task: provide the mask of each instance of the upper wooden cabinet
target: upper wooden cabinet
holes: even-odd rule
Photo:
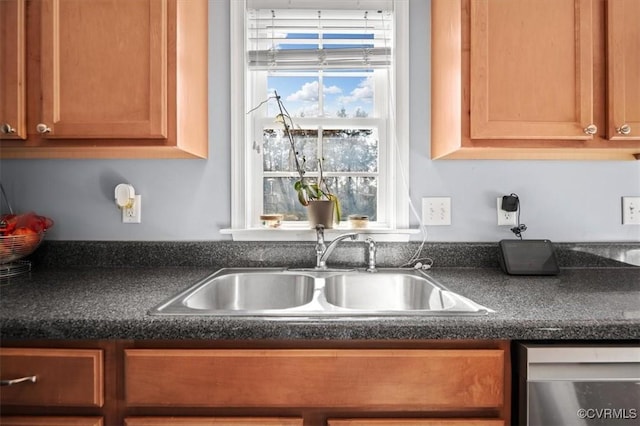
[[[603,0],[432,0],[432,158],[473,159],[633,159],[640,155],[640,144],[627,135],[623,136],[615,133],[622,125],[613,122],[625,122],[633,129],[632,118],[640,116],[640,67],[637,52],[640,32],[633,23],[640,19],[640,6],[633,0],[613,0],[607,3]],[[619,68],[619,77],[613,76],[611,57],[612,43],[621,46],[619,55],[628,58]],[[618,109],[626,111],[623,118],[614,120],[611,114]],[[624,17],[616,17],[611,9],[625,8]],[[616,101],[612,85],[615,81],[619,92]],[[607,49],[609,53],[609,72],[607,72]],[[622,19],[626,24],[617,24]]]
[[[534,0],[522,1],[502,0],[474,0],[471,5],[471,73],[470,77],[471,115],[471,139],[587,139],[592,137],[583,130],[593,123],[592,21],[591,1],[557,0]]]
[[[42,2],[41,25],[41,40],[42,124],[50,128],[47,138],[166,138],[167,82],[167,65],[166,54],[168,33],[167,0],[126,1],[126,6],[121,2],[109,0],[47,0]]]
[[[608,88],[609,92],[608,103],[608,122],[607,133],[610,139],[627,139],[640,140],[640,0],[609,0],[608,5],[608,33]]]
[[[0,1],[0,139],[26,139],[26,98],[25,81],[26,77],[25,70],[25,18],[24,1],[14,0]]]
[[[2,20],[16,26],[2,43],[2,48],[12,53],[22,33],[26,35],[26,75],[27,113],[15,127],[26,126],[26,133],[4,133],[0,142],[0,157],[9,158],[207,158],[207,0],[201,0],[41,0],[9,0],[2,8]],[[2,69],[23,70],[25,57],[18,54],[8,55],[13,63],[3,63]],[[19,110],[20,103],[10,100],[1,112],[0,123],[14,119],[7,111]],[[11,75],[1,83],[13,94],[20,85]]]

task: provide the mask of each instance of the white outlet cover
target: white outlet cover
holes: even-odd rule
[[[141,223],[141,195],[135,195],[135,200],[132,207],[128,208],[122,208],[122,222],[125,223],[137,224]]]
[[[511,212],[506,211],[502,209],[502,197],[497,197],[497,222],[498,226],[517,226],[517,211]]]

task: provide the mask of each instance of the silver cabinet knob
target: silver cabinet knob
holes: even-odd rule
[[[583,130],[585,134],[591,135],[595,135],[597,132],[597,127],[595,124],[591,124],[584,128]]]
[[[12,127],[9,123],[5,123],[0,126],[0,133],[7,134],[12,134],[16,133],[16,129]]]
[[[42,123],[41,123],[36,126],[36,131],[41,134],[46,134],[51,132],[51,129],[46,125]]]
[[[627,124],[623,124],[623,125],[617,128],[616,127],[616,132],[621,135],[629,135],[631,132],[631,127]]]

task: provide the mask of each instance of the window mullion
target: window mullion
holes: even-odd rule
[[[320,118],[325,116],[324,97],[324,74],[322,70],[318,70],[318,104]],[[324,126],[320,125],[318,127],[317,154],[318,160],[323,160],[324,156],[324,151],[323,132]],[[322,38],[320,35],[320,43],[322,43]]]
[[[318,104],[319,114],[320,118],[325,116],[324,100],[324,74],[322,70],[318,70]]]
[[[248,146],[246,151],[250,157],[249,162],[250,165],[247,171],[247,177],[250,181],[251,192],[248,195],[251,226],[258,226],[258,220],[264,209],[264,202],[263,191],[265,173],[264,172],[264,142],[263,125],[266,114],[266,109],[260,108],[252,113],[253,120],[252,130],[254,131],[247,133],[252,135],[252,139],[247,141]],[[265,99],[259,99],[267,93],[267,71],[257,71],[253,73],[249,73],[248,84],[252,89],[250,98],[252,105],[257,105]]]

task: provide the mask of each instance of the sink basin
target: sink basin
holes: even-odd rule
[[[155,309],[156,313],[181,314],[194,314],[246,312],[259,312],[273,310],[283,310],[306,304],[312,301],[314,292],[315,280],[312,276],[288,272],[281,269],[273,270],[246,270],[224,269],[200,281],[194,286],[179,294]]]
[[[333,305],[348,309],[381,310],[386,311],[423,310],[440,311],[453,308],[456,302],[435,284],[424,277],[413,275],[392,273],[358,274],[348,273],[350,274],[337,275],[327,278],[325,282],[325,293],[326,301]]]
[[[184,299],[184,304],[187,308],[210,310],[255,310],[284,309],[306,304],[312,300],[315,280],[309,276],[294,274],[265,272],[263,273],[237,273],[223,274],[206,281],[197,289]]]
[[[306,317],[335,316],[474,315],[483,315],[493,311],[445,288],[424,272],[412,269],[380,269],[374,273],[358,270],[290,270],[279,268],[225,268],[214,273],[155,307],[150,311],[150,315],[182,315]]]

